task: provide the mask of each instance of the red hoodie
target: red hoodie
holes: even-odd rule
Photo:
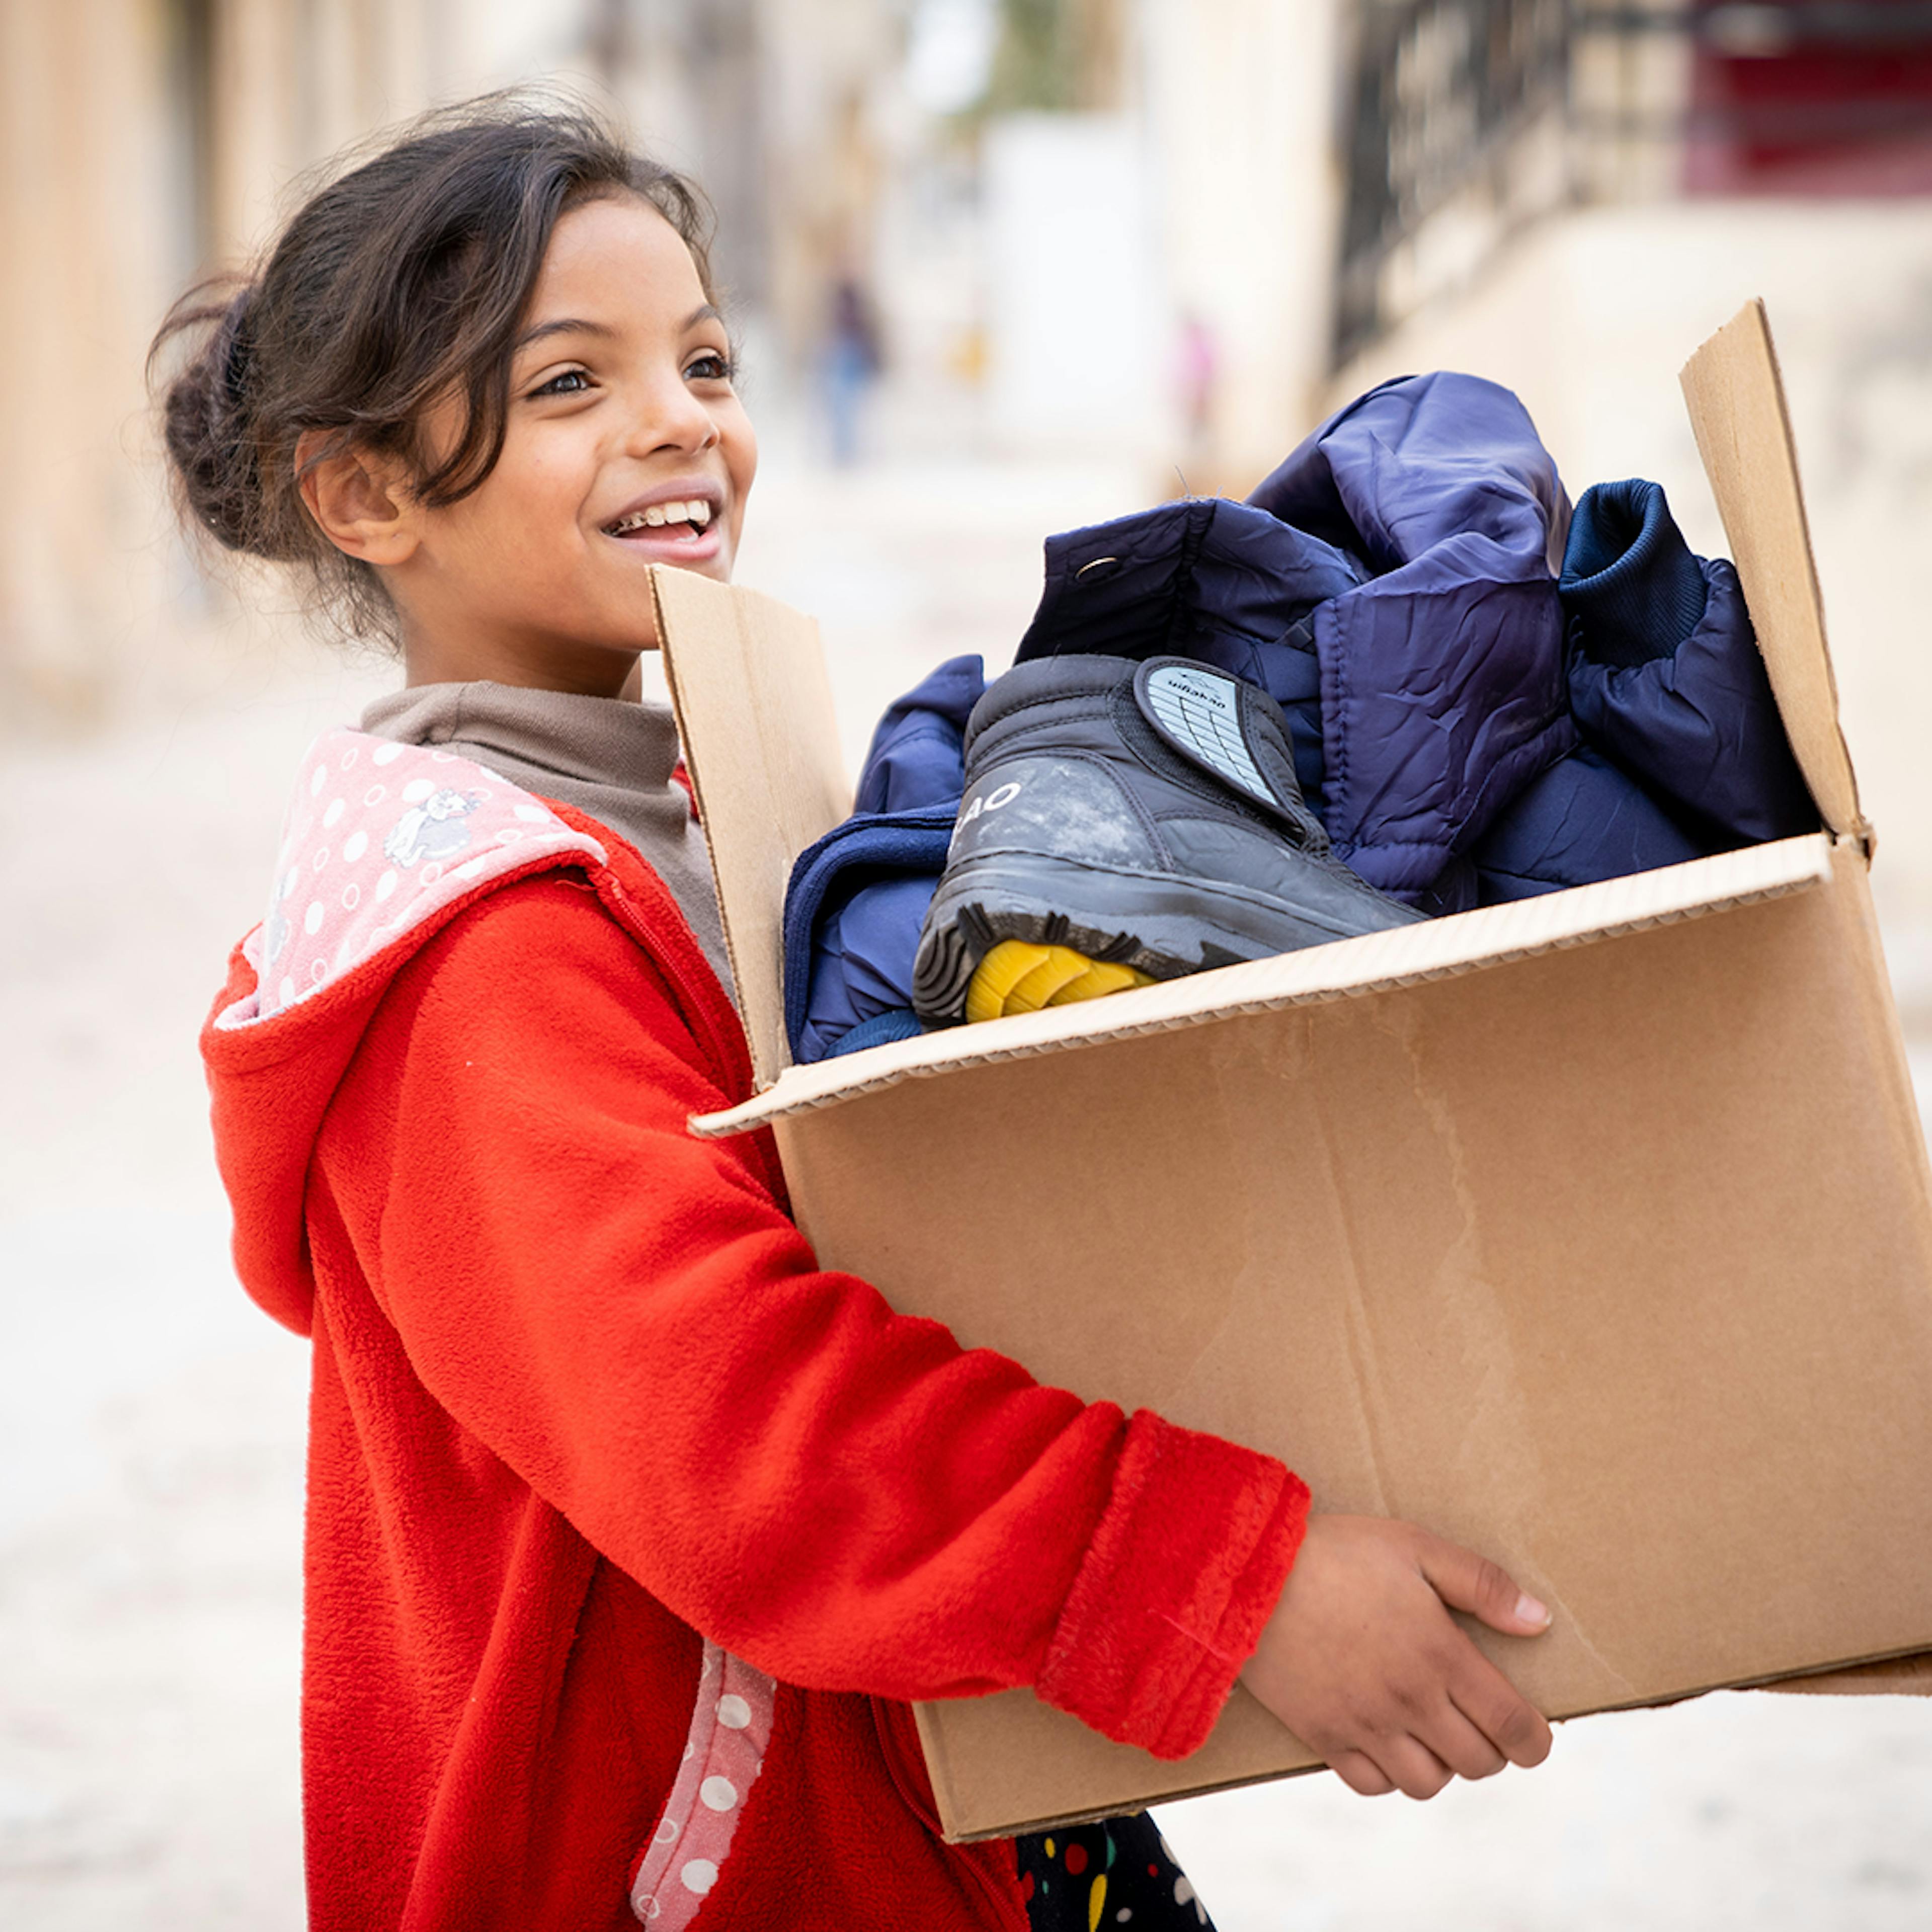
[[[311,1924],[325,1932],[614,1928],[1024,1928],[1010,1841],[952,1848],[939,1840],[905,1702],[1024,1686],[1111,1736],[1174,1757],[1203,1742],[1277,1597],[1302,1532],[1306,1491],[1279,1462],[1216,1439],[1039,1385],[1011,1361],[892,1310],[862,1281],[821,1269],[787,1215],[774,1150],[763,1137],[700,1142],[685,1122],[747,1097],[750,1069],[736,1017],[667,889],[613,834],[454,755],[342,730],[321,740],[304,762],[268,920],[238,946],[202,1042],[242,1279],[269,1313],[313,1340],[303,1738]]]

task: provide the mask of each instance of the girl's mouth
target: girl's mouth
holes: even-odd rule
[[[655,504],[629,513],[604,526],[604,534],[621,539],[663,532],[662,541],[694,542],[703,535],[712,516],[712,506],[701,498]]]

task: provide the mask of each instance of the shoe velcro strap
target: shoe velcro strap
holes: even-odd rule
[[[1286,726],[1271,699],[1259,688],[1197,661],[1163,657],[1144,662],[1133,680],[1136,703],[1148,722],[1172,750],[1241,796],[1287,820],[1299,833],[1307,826],[1308,814],[1295,779]]]

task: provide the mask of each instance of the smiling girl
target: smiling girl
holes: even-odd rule
[[[263,921],[240,945],[202,1040],[240,1274],[268,1311],[313,1340],[303,1735],[310,1923],[332,1932],[658,1927],[1198,1927],[1202,1912],[1145,1820],[1116,1821],[1079,1839],[947,1846],[936,1834],[908,1701],[1025,1686],[1114,1738],[1176,1756],[1204,1741],[1238,1676],[1361,1790],[1414,1792],[1543,1755],[1547,1728],[1453,1627],[1444,1598],[1520,1635],[1546,1621],[1498,1570],[1405,1526],[1308,1515],[1303,1485],[1270,1458],[1049,1388],[818,1264],[790,1220],[767,1141],[696,1142],[684,1122],[743,1100],[750,1086],[706,860],[664,709],[636,701],[639,653],[653,646],[649,565],[729,576],[756,464],[692,190],[584,116],[496,100],[433,120],[314,196],[238,292],[184,306],[162,333],[193,352],[166,394],[168,445],[191,512],[223,544],[301,570],[349,626],[398,648],[406,683],[304,758]]]

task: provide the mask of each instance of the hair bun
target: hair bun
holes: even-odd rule
[[[223,382],[228,403],[238,414],[245,409],[247,383],[254,345],[249,326],[256,292],[252,285],[244,288],[232,301],[212,346],[220,348]]]
[[[253,344],[248,324],[256,291],[251,284],[225,304],[203,304],[170,319],[170,330],[214,323],[198,353],[167,387],[164,407],[165,440],[190,512],[220,544],[229,550],[266,556],[274,554],[262,541],[260,477],[248,392]]]

